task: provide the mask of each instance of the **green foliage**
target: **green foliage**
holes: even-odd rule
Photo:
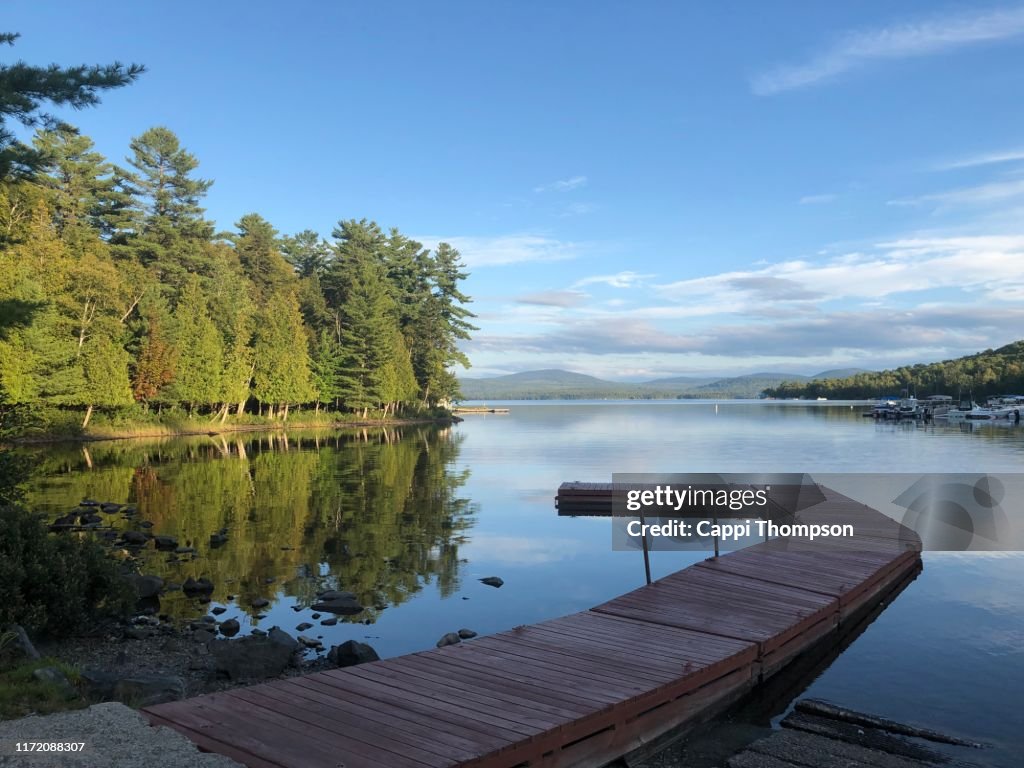
[[[17,182],[0,183],[0,383],[9,402],[44,414],[58,432],[76,434],[88,428],[94,413],[102,426],[136,416],[145,425],[153,408],[171,419],[176,411],[242,421],[247,407],[287,419],[291,407],[310,404],[340,415],[385,416],[447,401],[458,389],[450,367],[469,364],[457,346],[472,330],[458,285],[465,277],[457,252],[443,244],[434,254],[393,228],[387,236],[374,221],[341,220],[330,245],[310,229],[282,239],[267,220],[253,212],[237,221],[237,233],[215,236],[201,203],[212,182],[196,177],[198,161],[167,127],[151,128],[132,140],[126,168],[113,166],[95,150],[91,141],[68,126],[49,126],[34,139],[40,166],[35,174]]]
[[[70,535],[54,536],[49,533],[40,519],[19,506],[7,505],[0,508],[0,529],[5,533],[0,539],[0,624],[18,623],[30,630],[53,636],[64,635],[101,616],[123,613],[130,605],[130,590],[120,571],[119,565],[109,557],[103,547],[90,539]]]
[[[788,382],[765,392],[767,396],[842,399],[861,399],[898,395],[902,389],[909,389],[919,397],[936,394],[958,395],[972,393],[978,399],[991,395],[1024,393],[1024,341],[1018,341],[995,350],[990,350],[956,359],[928,364],[920,364],[879,372],[863,372],[844,378],[803,382]]]
[[[78,671],[70,666],[51,658],[13,663],[7,661],[3,655],[2,639],[0,635],[0,720],[9,720],[36,714],[43,715],[87,706],[88,702],[80,696],[69,697],[64,690],[53,683],[34,677],[35,670],[45,668],[58,668],[73,683],[79,676]]]
[[[83,66],[64,67],[54,64],[45,67],[35,66],[19,61],[12,64],[0,64],[0,182],[9,180],[12,175],[19,174],[31,175],[40,163],[40,155],[31,148],[17,141],[6,123],[11,119],[29,127],[57,128],[63,125],[55,116],[41,110],[44,103],[80,109],[98,104],[100,92],[129,84],[144,72],[144,67],[136,64],[124,65],[118,63],[102,66]],[[0,45],[13,45],[20,35],[12,33],[1,33]]]

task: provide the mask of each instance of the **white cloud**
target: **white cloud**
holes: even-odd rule
[[[871,253],[850,253],[818,263],[797,260],[772,264],[757,270],[731,272],[678,281],[656,287],[658,292],[667,299],[684,304],[688,312],[693,313],[703,305],[747,311],[753,302],[800,302],[857,299],[867,300],[940,288],[953,288],[981,293],[996,300],[1015,295],[1024,282],[1024,236],[976,236],[964,237],[910,238],[877,244]]]
[[[573,284],[572,288],[579,288],[587,285],[598,284],[604,284],[616,288],[630,288],[644,280],[652,278],[655,275],[645,274],[641,274],[630,271],[623,271],[616,274],[610,275],[602,275],[586,277],[579,280]]]
[[[564,192],[573,190],[585,186],[589,179],[583,175],[578,175],[563,180],[559,180],[546,184],[538,186],[534,188],[534,193],[555,192]]]
[[[896,206],[910,206],[931,203],[969,205],[981,205],[1008,199],[1024,195],[1024,179],[1015,179],[1007,181],[999,181],[937,193],[891,200],[886,204]]]
[[[515,299],[516,303],[521,304],[549,307],[569,308],[581,305],[589,297],[586,293],[576,290],[547,290],[519,296]]]
[[[435,248],[439,242],[447,242],[459,251],[468,267],[473,268],[514,264],[529,262],[540,262],[562,260],[576,258],[582,250],[582,244],[564,241],[541,235],[524,233],[489,237],[459,236],[451,237],[429,236],[417,236],[413,238],[429,248]]]
[[[814,85],[875,61],[925,56],[972,44],[1013,38],[1024,33],[1024,7],[989,12],[938,17],[917,22],[848,33],[822,54],[803,64],[778,66],[753,78],[751,83],[752,91],[757,95],[767,96]]]
[[[971,156],[935,165],[933,170],[953,170],[1020,161],[1024,160],[1024,149],[1012,149]]]
[[[830,193],[823,194],[807,195],[800,198],[799,204],[804,205],[826,204],[834,201],[837,199],[837,195]]]

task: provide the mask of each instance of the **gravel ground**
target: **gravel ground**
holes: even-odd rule
[[[222,756],[202,753],[185,737],[168,728],[150,726],[135,710],[118,703],[102,703],[80,710],[44,716],[36,716],[0,722],[0,768],[237,768],[241,764]],[[85,742],[83,752],[20,754],[15,752],[17,742]]]

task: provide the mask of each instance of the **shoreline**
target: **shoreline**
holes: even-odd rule
[[[65,443],[87,443],[148,438],[166,438],[212,436],[231,433],[313,430],[336,430],[394,426],[433,425],[442,426],[458,423],[463,420],[455,413],[445,416],[391,419],[361,419],[357,421],[337,421],[326,423],[312,423],[300,421],[289,423],[282,422],[262,424],[213,425],[205,429],[182,429],[153,427],[153,431],[126,432],[107,434],[47,434],[29,437],[16,437],[8,439],[5,444],[15,446],[38,445]]]

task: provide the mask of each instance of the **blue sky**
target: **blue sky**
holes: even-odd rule
[[[140,61],[150,69],[137,84],[105,96],[102,106],[68,116],[106,155],[121,162],[131,137],[154,125],[168,125],[200,160],[200,175],[215,180],[206,207],[222,229],[255,210],[286,234],[310,227],[328,236],[337,219],[367,217],[431,244],[447,239],[459,248],[472,273],[466,284],[480,329],[466,348],[477,376],[556,366],[611,378],[781,370],[806,373],[847,365],[871,368],[958,356],[1024,336],[1024,4],[905,2],[812,3],[522,2],[367,3],[271,2],[75,3],[37,0],[5,3],[6,28],[23,36],[5,55],[37,63]]]

